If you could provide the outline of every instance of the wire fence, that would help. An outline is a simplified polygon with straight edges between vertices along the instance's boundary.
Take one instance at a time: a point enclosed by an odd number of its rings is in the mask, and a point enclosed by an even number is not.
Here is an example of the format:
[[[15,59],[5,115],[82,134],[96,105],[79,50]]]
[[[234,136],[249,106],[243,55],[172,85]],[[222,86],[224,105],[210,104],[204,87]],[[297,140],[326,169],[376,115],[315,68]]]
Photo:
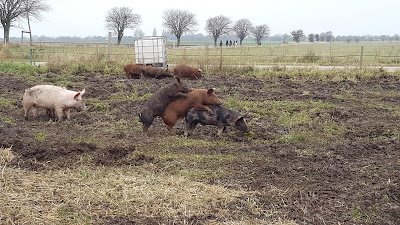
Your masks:
[[[361,46],[348,46],[346,47],[336,46],[333,50],[331,46],[321,45],[275,46],[251,47],[213,47],[207,46],[173,47],[169,46],[167,50],[168,54],[168,63],[173,64],[206,65],[219,66],[252,65],[250,66],[258,65],[262,66],[275,65],[283,66],[288,65],[338,66],[368,67],[369,66],[400,66],[400,46],[397,42],[392,45],[383,45],[380,47],[372,46],[366,44],[367,47]],[[112,60],[122,63],[135,63],[135,54],[133,44],[127,44],[118,46],[105,43],[60,43],[35,43],[35,46],[18,45],[7,47],[8,51],[14,59],[24,60],[49,62],[56,60],[62,60],[68,58],[75,58],[80,61],[91,60]]]

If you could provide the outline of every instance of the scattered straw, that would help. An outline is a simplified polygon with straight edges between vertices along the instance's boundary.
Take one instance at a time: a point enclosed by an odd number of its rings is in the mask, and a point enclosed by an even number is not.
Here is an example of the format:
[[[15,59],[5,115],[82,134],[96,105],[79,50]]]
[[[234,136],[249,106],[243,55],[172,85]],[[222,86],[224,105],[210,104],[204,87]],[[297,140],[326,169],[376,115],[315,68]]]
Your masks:
[[[228,189],[222,186],[211,185],[186,179],[182,176],[153,173],[151,168],[133,167],[125,166],[117,168],[99,167],[95,168],[81,167],[74,169],[35,172],[8,168],[0,179],[2,190],[0,194],[0,210],[2,214],[0,218],[0,223],[18,223],[25,224],[48,223],[87,224],[105,222],[106,218],[134,218],[139,221],[149,218],[156,218],[160,221],[180,221],[188,219],[194,216],[213,215],[210,223],[220,221],[240,222],[257,220],[248,215],[237,215],[238,210],[232,210],[233,205],[241,205],[248,208],[244,211],[260,213],[257,205],[245,203],[248,199],[249,193],[245,191]],[[2,148],[2,153],[6,152]]]

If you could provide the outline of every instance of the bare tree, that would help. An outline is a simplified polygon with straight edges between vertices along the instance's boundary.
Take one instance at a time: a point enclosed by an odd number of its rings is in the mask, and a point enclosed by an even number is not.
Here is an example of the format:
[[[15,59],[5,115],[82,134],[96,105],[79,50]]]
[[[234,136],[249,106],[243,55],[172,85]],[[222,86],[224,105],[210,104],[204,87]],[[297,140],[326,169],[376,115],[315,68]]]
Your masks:
[[[301,37],[305,36],[304,35],[303,30],[299,29],[300,30],[295,30],[290,32],[292,36],[294,41],[298,43],[300,42]]]
[[[250,34],[253,28],[253,26],[249,19],[241,19],[237,21],[233,27],[233,30],[238,38],[240,39],[240,46],[242,45],[242,41]]]
[[[320,40],[320,35],[318,34],[316,34],[314,35],[316,42],[319,42]]]
[[[115,7],[109,10],[105,20],[106,24],[106,28],[113,31],[117,36],[118,40],[118,45],[119,45],[121,41],[124,34],[125,29],[133,29],[140,25],[142,21],[140,15],[138,14],[134,14],[132,9],[128,7]]]
[[[230,26],[232,22],[229,18],[222,15],[221,15],[219,16],[218,16],[207,19],[206,24],[205,30],[214,38],[214,46],[217,46],[217,40],[220,36],[229,34],[231,30],[231,28]]]
[[[360,39],[360,36],[356,35],[358,36],[354,36],[354,39],[356,43],[359,43]]]
[[[398,43],[399,39],[399,34],[394,34],[393,36],[393,40],[397,41]]]
[[[30,24],[29,17],[39,20],[41,19],[41,13],[51,10],[50,6],[46,4],[45,0],[0,0],[0,21],[4,31],[4,40],[7,44],[9,41],[10,28],[16,25],[14,23],[20,22],[27,15],[29,30],[30,28]]]
[[[324,42],[326,38],[326,34],[327,33],[323,32],[321,34],[320,32],[319,39],[321,42]]]
[[[261,45],[261,40],[266,37],[268,37],[270,33],[270,29],[268,25],[262,24],[264,25],[260,25],[253,28],[252,31],[251,31],[255,38],[257,45]]]
[[[309,42],[313,43],[315,40],[315,35],[311,33],[311,34],[308,35],[308,38]]]
[[[288,39],[290,38],[290,35],[286,33],[283,35],[283,43],[286,44],[288,43]]]
[[[384,42],[387,40],[389,40],[389,36],[387,35],[381,35],[379,36],[380,40],[382,40]]]
[[[164,11],[162,18],[164,19],[163,23],[163,27],[165,27],[168,31],[169,32],[175,35],[177,39],[177,45],[179,48],[180,44],[180,40],[182,35],[186,33],[194,32],[195,28],[198,24],[195,18],[195,14],[188,12],[190,11],[175,9],[168,9]]]
[[[334,38],[333,33],[332,31],[328,31],[327,33],[326,31],[326,42],[330,42],[333,41]]]

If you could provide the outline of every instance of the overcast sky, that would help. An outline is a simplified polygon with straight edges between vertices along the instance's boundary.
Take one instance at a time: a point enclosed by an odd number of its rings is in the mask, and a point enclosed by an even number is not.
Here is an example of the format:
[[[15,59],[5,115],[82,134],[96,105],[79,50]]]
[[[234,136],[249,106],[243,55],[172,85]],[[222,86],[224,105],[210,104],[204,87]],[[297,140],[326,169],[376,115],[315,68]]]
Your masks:
[[[143,22],[139,28],[147,35],[152,35],[155,27],[159,36],[162,32],[162,14],[165,9],[182,9],[194,13],[199,24],[196,33],[206,34],[204,30],[205,22],[208,18],[223,15],[229,17],[233,21],[244,18],[248,19],[255,25],[267,24],[271,30],[271,35],[289,33],[293,30],[302,29],[305,34],[332,31],[334,35],[362,35],[366,34],[377,35],[385,34],[392,35],[400,32],[400,0],[336,0],[332,1],[318,0],[259,0],[226,1],[208,0],[199,1],[177,0],[134,0],[46,0],[52,8],[51,12],[44,13],[42,21],[31,23],[33,35],[54,37],[63,36],[106,36],[108,32],[105,27],[105,17],[109,9],[123,6],[132,8],[134,13],[141,14]],[[11,28],[11,37],[21,37],[21,29],[28,29],[25,22],[18,27]],[[134,30],[126,30],[124,35],[133,36]],[[0,33],[3,37],[3,28]]]

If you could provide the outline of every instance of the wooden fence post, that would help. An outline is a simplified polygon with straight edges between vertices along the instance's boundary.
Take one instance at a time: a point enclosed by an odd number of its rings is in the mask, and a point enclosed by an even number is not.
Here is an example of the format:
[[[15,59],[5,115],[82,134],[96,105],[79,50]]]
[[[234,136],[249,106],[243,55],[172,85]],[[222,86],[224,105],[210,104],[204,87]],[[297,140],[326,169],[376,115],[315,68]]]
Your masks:
[[[222,69],[222,51],[223,47],[221,45],[220,52],[220,66],[219,67],[221,71]]]
[[[361,46],[360,60],[360,69],[362,69],[363,63],[363,46]]]
[[[99,60],[99,44],[96,44],[96,58],[98,62]]]
[[[110,60],[111,50],[111,39],[112,37],[111,32],[109,32],[108,37],[108,60]]]

